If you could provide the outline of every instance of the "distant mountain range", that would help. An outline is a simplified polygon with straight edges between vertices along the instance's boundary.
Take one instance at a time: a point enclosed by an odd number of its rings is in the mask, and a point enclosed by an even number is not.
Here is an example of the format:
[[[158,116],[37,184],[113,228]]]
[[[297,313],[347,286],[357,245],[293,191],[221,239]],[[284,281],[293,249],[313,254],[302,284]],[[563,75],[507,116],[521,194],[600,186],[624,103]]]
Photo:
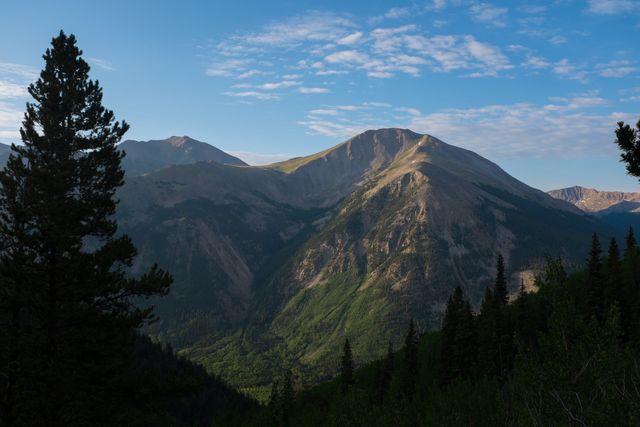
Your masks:
[[[127,153],[121,165],[128,176],[136,176],[173,165],[190,164],[198,162],[212,162],[240,166],[248,166],[245,162],[220,150],[212,145],[184,136],[173,136],[163,140],[153,140],[145,141],[127,140],[119,144],[119,148]],[[0,167],[4,166],[10,152],[10,145],[0,144]]]
[[[553,197],[573,204],[582,210],[599,218],[605,222],[620,230],[627,230],[629,226],[633,226],[636,231],[640,232],[640,192],[629,192],[603,191],[577,186],[567,188],[549,191],[548,193]]]
[[[248,166],[241,160],[228,154],[209,144],[184,136],[173,136],[163,140],[140,141],[130,140],[123,141],[118,147],[127,154],[123,160],[123,167],[129,175],[139,175],[172,165],[189,164],[201,161],[206,161],[239,166]]]
[[[399,344],[409,318],[414,318],[422,330],[438,326],[448,294],[459,284],[476,305],[492,281],[497,253],[505,255],[512,291],[531,281],[545,254],[560,254],[570,263],[583,263],[593,231],[604,239],[621,234],[607,223],[621,230],[640,203],[640,194],[602,192],[576,187],[545,193],[519,182],[494,164],[472,152],[405,129],[382,129],[363,133],[320,153],[266,166],[250,166],[208,144],[184,137],[147,141],[124,141],[126,184],[118,193],[121,200],[117,213],[120,229],[130,235],[140,252],[132,271],[140,272],[156,261],[174,275],[175,281],[169,296],[154,301],[161,319],[147,330],[151,335],[172,345],[229,381],[241,385],[268,383],[272,376],[290,367],[313,379],[336,371],[336,358],[344,338],[350,337],[359,361],[381,356],[389,339]],[[8,147],[0,145],[0,161],[6,161]]]
[[[244,167],[207,162],[169,166],[129,179],[120,192],[119,221],[122,230],[131,235],[140,252],[133,271],[141,271],[155,261],[174,274],[175,282],[169,297],[155,301],[160,318],[148,331],[157,338],[171,342],[183,353],[237,384],[268,383],[272,374],[289,367],[316,377],[335,372],[338,352],[345,337],[350,337],[360,361],[382,355],[389,339],[398,343],[411,316],[423,330],[438,326],[446,300],[454,287],[460,285],[476,305],[493,279],[495,258],[499,252],[506,257],[512,291],[523,281],[529,281],[545,254],[561,254],[568,262],[583,263],[592,231],[606,239],[616,234],[612,228],[573,205],[525,185],[477,154],[404,129],[382,129],[363,133],[321,153],[266,166]]]

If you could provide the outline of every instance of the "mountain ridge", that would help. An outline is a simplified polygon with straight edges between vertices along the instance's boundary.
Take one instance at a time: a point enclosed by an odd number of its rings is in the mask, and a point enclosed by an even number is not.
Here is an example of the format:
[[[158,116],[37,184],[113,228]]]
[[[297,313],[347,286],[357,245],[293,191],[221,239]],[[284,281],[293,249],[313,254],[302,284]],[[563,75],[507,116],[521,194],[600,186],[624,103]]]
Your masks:
[[[605,191],[579,186],[574,186],[555,190],[548,191],[551,196],[568,202],[573,204],[586,212],[595,213],[605,210],[621,202],[640,202],[640,192]]]
[[[245,385],[267,382],[283,368],[295,368],[308,375],[324,375],[336,369],[324,362],[351,333],[368,338],[358,342],[356,350],[364,359],[375,358],[388,340],[399,336],[410,316],[425,330],[438,325],[444,304],[454,286],[460,285],[477,305],[492,278],[496,253],[501,252],[508,264],[511,290],[517,289],[521,280],[531,280],[535,268],[546,253],[562,255],[572,262],[582,262],[590,234],[596,230],[607,239],[614,231],[569,203],[554,198],[511,177],[497,165],[472,152],[445,143],[431,136],[393,128],[367,131],[320,153],[271,165],[241,167],[204,162],[172,166],[129,179],[118,196],[122,199],[118,219],[122,231],[130,234],[140,252],[133,269],[142,271],[152,260],[173,273],[176,281],[168,298],[155,302],[161,319],[148,330],[157,339],[170,342],[184,354],[235,383]]]
[[[194,163],[204,161],[241,166],[248,166],[245,162],[211,145],[186,136],[172,136],[162,140],[150,140],[146,141],[126,140],[118,145],[119,149],[126,153],[121,165],[129,175],[141,175],[155,170],[174,165]]]

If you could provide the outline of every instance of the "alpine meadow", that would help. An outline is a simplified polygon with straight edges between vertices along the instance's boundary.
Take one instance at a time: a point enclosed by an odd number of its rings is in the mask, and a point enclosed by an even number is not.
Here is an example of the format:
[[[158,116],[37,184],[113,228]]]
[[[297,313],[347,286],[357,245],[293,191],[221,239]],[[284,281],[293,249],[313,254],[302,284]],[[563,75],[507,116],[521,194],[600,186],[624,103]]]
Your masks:
[[[422,426],[640,426],[640,163],[640,67],[639,62],[640,0],[519,1],[429,0],[414,2],[204,2],[200,0],[86,3],[33,0],[0,5],[5,21],[0,32],[0,427],[133,426],[407,427]]]

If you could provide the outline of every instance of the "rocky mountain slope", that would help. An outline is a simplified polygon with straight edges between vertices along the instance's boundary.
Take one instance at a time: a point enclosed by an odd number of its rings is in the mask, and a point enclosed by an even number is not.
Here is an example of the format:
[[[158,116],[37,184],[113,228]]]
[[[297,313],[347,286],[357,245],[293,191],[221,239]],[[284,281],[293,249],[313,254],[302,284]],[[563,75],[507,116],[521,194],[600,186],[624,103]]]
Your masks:
[[[577,186],[554,190],[548,192],[552,197],[566,201],[573,204],[585,212],[598,213],[613,207],[623,202],[629,202],[640,203],[640,192],[599,191],[599,190]]]
[[[474,153],[447,144],[435,138],[399,129],[370,130],[324,152],[264,167],[241,167],[211,163],[172,166],[129,180],[120,193],[119,219],[122,230],[132,235],[140,254],[134,269],[143,268],[155,260],[174,274],[176,280],[169,297],[156,302],[161,319],[149,331],[157,337],[171,342],[185,354],[207,365],[211,370],[240,385],[266,382],[279,370],[292,367],[313,378],[335,371],[338,351],[345,337],[350,337],[360,361],[381,355],[389,339],[399,343],[409,318],[414,317],[422,329],[438,326],[447,296],[459,284],[476,304],[492,279],[496,254],[504,254],[514,290],[546,254],[560,254],[570,261],[582,262],[592,231],[607,239],[614,231],[569,203],[553,198],[514,179],[496,165]]]
[[[126,156],[123,161],[123,167],[129,175],[139,175],[172,165],[195,163],[201,161],[208,161],[239,166],[247,166],[242,160],[228,154],[209,144],[195,140],[186,136],[179,137],[173,136],[163,140],[156,140],[142,141],[128,140],[124,141],[119,145],[120,149],[126,152]]]
[[[640,192],[629,192],[603,191],[577,186],[557,190],[553,190],[548,192],[552,197],[569,202],[584,211],[597,217],[620,231],[626,231],[630,225],[636,230],[640,230]]]
[[[4,167],[5,163],[6,163],[10,153],[11,149],[10,145],[2,144],[0,142],[0,167]]]
[[[119,146],[120,150],[126,151],[126,155],[122,162],[122,166],[128,176],[137,176],[173,165],[190,164],[201,162],[210,162],[240,166],[248,166],[243,161],[209,144],[195,140],[186,136],[179,137],[173,136],[163,140],[138,141],[130,140],[123,141]],[[10,145],[0,144],[0,167],[4,167],[10,152]]]

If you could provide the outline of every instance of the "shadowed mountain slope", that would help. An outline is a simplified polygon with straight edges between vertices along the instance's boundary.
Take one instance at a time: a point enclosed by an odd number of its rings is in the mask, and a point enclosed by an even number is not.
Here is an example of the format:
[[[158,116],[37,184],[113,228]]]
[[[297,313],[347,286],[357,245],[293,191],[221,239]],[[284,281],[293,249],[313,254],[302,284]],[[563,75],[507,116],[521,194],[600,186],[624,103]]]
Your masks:
[[[398,342],[410,316],[416,319],[422,330],[438,326],[447,297],[458,284],[477,304],[493,277],[495,257],[501,252],[507,261],[512,289],[532,277],[531,272],[546,254],[558,254],[573,262],[583,262],[591,233],[595,231],[607,238],[614,234],[611,228],[573,206],[519,182],[491,162],[470,151],[451,146],[435,138],[400,129],[384,129],[366,132],[319,154],[261,167],[240,167],[206,162],[168,167],[128,181],[120,193],[119,219],[122,229],[131,235],[140,253],[134,269],[143,268],[155,260],[175,275],[176,281],[169,297],[157,302],[161,320],[149,331],[238,385],[265,383],[279,370],[293,366],[311,378],[336,371],[334,357],[345,337],[353,337],[355,350],[363,360],[381,355],[389,339]]]
[[[195,140],[186,136],[179,137],[173,136],[163,140],[140,141],[130,140],[123,141],[119,146],[121,150],[125,151],[126,155],[122,163],[124,168],[128,175],[140,175],[172,165],[189,164],[204,161],[241,166],[247,166],[242,160],[228,154],[209,144]]]

